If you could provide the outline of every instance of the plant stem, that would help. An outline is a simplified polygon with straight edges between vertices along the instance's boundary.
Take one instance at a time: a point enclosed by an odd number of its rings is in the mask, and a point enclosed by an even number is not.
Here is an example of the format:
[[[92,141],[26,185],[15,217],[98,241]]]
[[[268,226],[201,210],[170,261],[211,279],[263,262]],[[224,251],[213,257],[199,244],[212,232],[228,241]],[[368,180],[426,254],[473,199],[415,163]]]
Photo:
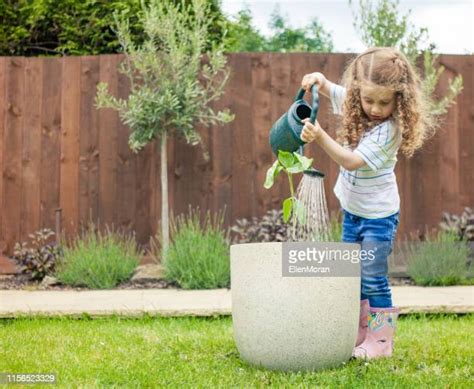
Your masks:
[[[292,177],[292,173],[287,173],[288,176],[290,189],[291,197],[294,198],[294,193]]]
[[[296,230],[295,226],[296,222],[296,218],[294,216],[294,203],[295,199],[293,183],[292,178],[292,173],[287,172],[287,174],[289,182],[291,197],[292,201],[291,202],[291,211],[293,222],[292,235],[292,239],[295,240],[296,240]]]

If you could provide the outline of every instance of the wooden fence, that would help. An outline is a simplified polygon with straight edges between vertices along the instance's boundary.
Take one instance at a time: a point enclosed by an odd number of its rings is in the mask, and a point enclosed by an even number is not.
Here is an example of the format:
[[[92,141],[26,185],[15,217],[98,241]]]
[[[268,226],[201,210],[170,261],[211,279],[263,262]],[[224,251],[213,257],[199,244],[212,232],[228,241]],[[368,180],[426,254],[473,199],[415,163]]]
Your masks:
[[[119,55],[77,57],[43,58],[1,57],[0,63],[0,253],[11,254],[14,243],[40,228],[55,228],[55,210],[61,207],[63,228],[70,234],[77,232],[80,224],[90,219],[135,230],[139,241],[144,244],[157,230],[160,214],[159,156],[156,145],[149,145],[138,155],[132,154],[127,145],[129,130],[112,110],[96,110],[93,104],[98,81],[108,82],[112,92],[126,98],[129,87],[126,77],[117,72],[117,65],[123,58]],[[168,145],[170,207],[177,213],[185,212],[190,205],[213,211],[226,207],[225,225],[230,225],[238,218],[260,216],[270,209],[280,207],[282,199],[289,195],[287,181],[282,178],[272,190],[263,189],[265,172],[274,160],[268,142],[268,132],[271,125],[289,106],[304,74],[318,70],[323,72],[332,80],[338,81],[351,54],[291,54],[241,53],[228,56],[233,73],[225,95],[215,108],[228,107],[236,114],[236,120],[225,126],[199,129],[211,158],[206,162],[199,147],[191,147],[182,140],[171,140]],[[438,223],[443,211],[460,212],[464,206],[474,205],[474,141],[473,56],[441,55],[440,62],[447,68],[440,82],[440,92],[446,88],[448,78],[462,73],[465,89],[443,120],[440,131],[425,147],[410,160],[399,157],[397,173],[401,199],[401,234]],[[313,144],[306,149],[306,156],[316,157],[314,166],[328,174],[325,180],[328,203],[331,210],[338,210],[338,203],[332,191],[339,167]],[[323,97],[319,117],[321,125],[333,136],[338,120],[330,111],[330,103]]]

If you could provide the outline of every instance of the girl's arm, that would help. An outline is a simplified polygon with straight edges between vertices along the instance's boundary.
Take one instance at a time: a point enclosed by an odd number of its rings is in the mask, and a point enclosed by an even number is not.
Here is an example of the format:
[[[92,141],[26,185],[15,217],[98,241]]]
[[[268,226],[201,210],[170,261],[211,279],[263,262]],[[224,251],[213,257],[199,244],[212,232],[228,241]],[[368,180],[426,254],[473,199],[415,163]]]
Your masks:
[[[366,165],[366,162],[357,154],[341,146],[322,129],[317,121],[314,126],[307,118],[301,121],[305,123],[301,136],[301,139],[306,142],[316,141],[321,148],[338,164],[347,170],[352,171],[360,168]]]

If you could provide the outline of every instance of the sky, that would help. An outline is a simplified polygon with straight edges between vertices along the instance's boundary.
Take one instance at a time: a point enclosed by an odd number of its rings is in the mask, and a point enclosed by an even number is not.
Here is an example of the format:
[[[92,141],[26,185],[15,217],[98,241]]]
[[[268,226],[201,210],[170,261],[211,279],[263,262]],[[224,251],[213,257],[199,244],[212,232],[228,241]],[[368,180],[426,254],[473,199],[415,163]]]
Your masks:
[[[361,42],[353,25],[353,15],[348,0],[309,0],[281,1],[259,0],[255,1],[233,0],[222,0],[223,11],[228,15],[234,15],[247,4],[252,12],[254,24],[263,34],[268,35],[269,31],[268,26],[269,18],[276,4],[279,4],[280,13],[287,17],[292,27],[301,27],[307,25],[311,19],[316,17],[326,30],[332,34],[335,52],[359,52],[365,50],[365,45]],[[436,52],[450,54],[470,54],[474,52],[474,0],[400,0],[398,8],[403,16],[411,9],[409,20],[417,29],[423,27],[428,28],[429,41],[435,43],[437,47]],[[352,0],[353,7],[358,4],[358,0]]]

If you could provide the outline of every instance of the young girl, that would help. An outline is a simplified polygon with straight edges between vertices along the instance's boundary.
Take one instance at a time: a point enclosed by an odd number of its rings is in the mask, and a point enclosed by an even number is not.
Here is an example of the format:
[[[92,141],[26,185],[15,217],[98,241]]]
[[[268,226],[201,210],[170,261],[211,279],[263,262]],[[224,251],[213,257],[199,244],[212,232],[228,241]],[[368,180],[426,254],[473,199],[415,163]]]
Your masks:
[[[419,79],[414,69],[404,55],[394,48],[376,48],[366,50],[352,61],[345,72],[343,79],[344,87],[331,82],[320,72],[305,75],[301,86],[308,91],[315,83],[320,93],[330,98],[334,113],[343,115],[342,128],[338,133],[338,143],[327,134],[317,122],[313,126],[307,118],[300,138],[306,142],[315,141],[341,168],[334,191],[340,202],[344,215],[342,241],[347,242],[359,242],[363,249],[373,249],[376,254],[373,261],[361,261],[361,306],[358,338],[353,353],[353,357],[369,359],[392,356],[393,341],[399,309],[392,306],[391,292],[387,276],[387,259],[392,250],[392,245],[399,222],[400,201],[394,172],[398,149],[409,158],[434,131],[433,121],[426,108],[426,103],[422,97]]]

